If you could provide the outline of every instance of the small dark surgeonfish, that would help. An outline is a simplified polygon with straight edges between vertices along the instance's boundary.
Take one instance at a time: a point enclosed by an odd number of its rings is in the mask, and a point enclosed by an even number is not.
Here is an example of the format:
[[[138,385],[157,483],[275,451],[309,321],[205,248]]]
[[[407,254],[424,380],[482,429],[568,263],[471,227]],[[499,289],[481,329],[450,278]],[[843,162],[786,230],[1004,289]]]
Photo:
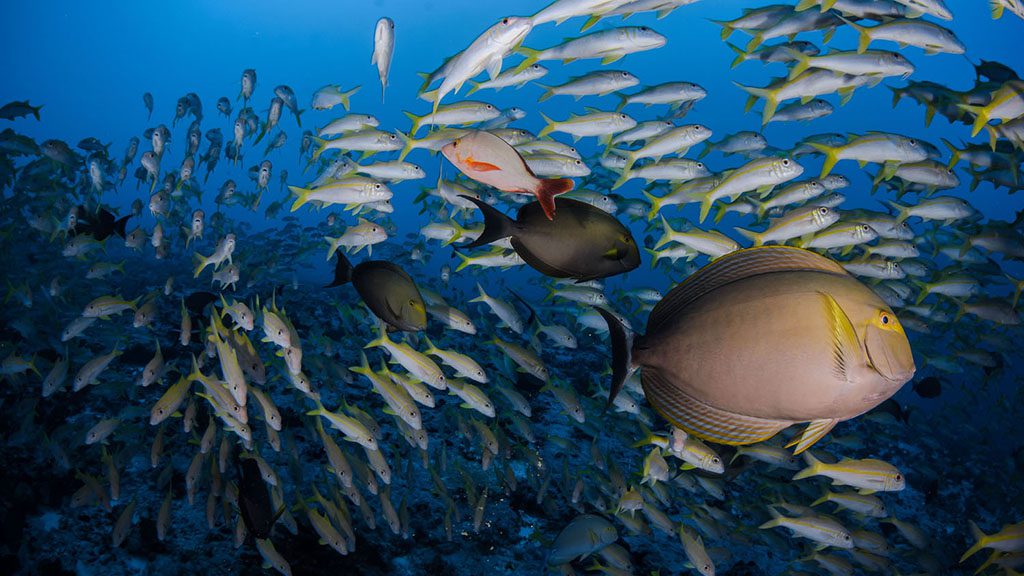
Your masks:
[[[338,251],[334,280],[325,287],[341,286],[349,282],[353,284],[361,298],[375,315],[386,323],[390,329],[400,331],[420,331],[426,328],[426,308],[419,290],[411,277],[398,266],[388,261],[376,260],[365,261],[353,267],[344,254]]]
[[[239,475],[238,500],[239,511],[246,528],[256,539],[265,539],[269,537],[274,524],[285,508],[275,513],[270,495],[260,473],[259,465],[254,458],[239,457],[237,462]]]
[[[535,201],[522,206],[515,221],[479,199],[464,195],[460,197],[476,204],[484,214],[485,229],[478,238],[464,247],[471,248],[487,244],[511,236],[511,246],[527,264],[547,276],[587,281],[624,273],[636,268],[640,262],[639,249],[629,230],[610,214],[588,203],[566,198],[555,198],[557,210],[554,219],[548,219],[540,203]]]

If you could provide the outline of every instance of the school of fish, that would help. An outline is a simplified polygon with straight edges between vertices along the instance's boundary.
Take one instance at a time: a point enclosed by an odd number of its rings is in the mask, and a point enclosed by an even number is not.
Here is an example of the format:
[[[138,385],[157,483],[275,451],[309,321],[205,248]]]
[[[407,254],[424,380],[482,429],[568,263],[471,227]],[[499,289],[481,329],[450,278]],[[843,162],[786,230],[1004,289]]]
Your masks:
[[[672,44],[655,30],[660,18],[685,18],[689,0],[555,0],[531,16],[503,16],[424,77],[410,125],[387,128],[365,110],[389,105],[392,60],[412,56],[392,18],[381,17],[371,35],[381,102],[354,85],[328,84],[309,96],[244,69],[237,98],[220,97],[212,109],[191,91],[170,107],[144,93],[146,121],[120,156],[100,134],[72,145],[56,137],[40,142],[16,132],[17,122],[46,122],[46,109],[20,100],[0,107],[0,179],[5,297],[0,345],[4,442],[43,462],[70,489],[61,507],[89,511],[110,524],[110,548],[144,547],[143,521],[165,542],[203,527],[176,522],[186,508],[204,506],[207,526],[221,546],[253,549],[267,571],[360,573],[362,548],[389,542],[398,548],[472,541],[515,513],[544,561],[508,567],[509,573],[610,574],[865,574],[1019,573],[1024,570],[1024,457],[1020,379],[993,404],[1018,416],[1006,461],[1017,482],[992,498],[1001,523],[980,510],[935,534],[893,513],[906,486],[926,495],[916,506],[938,507],[937,441],[908,453],[895,449],[902,430],[924,425],[892,398],[907,383],[924,402],[950,393],[955,379],[1009,379],[1021,346],[1019,300],[1024,287],[1024,206],[1012,195],[1024,188],[1024,82],[1009,64],[980,60],[968,90],[915,78],[914,60],[970,57],[971,52],[947,25],[972,6],[939,0],[805,0],[747,8],[721,3],[721,50],[735,54],[734,67],[764,67],[774,77],[757,86],[737,82],[751,126],[798,122],[806,136],[788,147],[753,130],[722,134],[711,117],[687,121],[716,96],[688,77],[652,86],[627,69],[630,55]],[[814,123],[869,89],[924,107],[923,135],[938,115],[963,133],[959,142],[887,132],[882,124],[850,121],[845,134],[817,132]],[[1005,213],[986,217],[971,201],[982,184],[1008,196]],[[1024,25],[1020,0],[990,0],[993,24]],[[536,88],[520,107],[502,109],[486,101],[490,90]],[[531,42],[532,30],[563,25],[571,37],[552,47]],[[567,95],[588,105],[578,116],[547,111]],[[430,221],[416,230],[398,226],[390,215],[418,213]],[[630,279],[650,268],[669,282],[665,291]],[[543,78],[557,66],[578,74],[560,85]],[[301,545],[307,537],[337,562],[310,557]],[[536,134],[518,126],[528,116],[545,124]],[[276,169],[293,156],[298,141],[299,170]],[[423,167],[443,162],[435,183]],[[841,28],[855,44],[832,38]]]

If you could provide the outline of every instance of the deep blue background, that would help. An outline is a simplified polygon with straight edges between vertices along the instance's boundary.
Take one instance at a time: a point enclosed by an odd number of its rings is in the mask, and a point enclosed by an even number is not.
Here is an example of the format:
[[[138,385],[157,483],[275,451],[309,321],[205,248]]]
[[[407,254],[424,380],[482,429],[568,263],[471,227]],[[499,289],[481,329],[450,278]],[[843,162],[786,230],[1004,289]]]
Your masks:
[[[76,2],[14,3],[0,24],[0,47],[7,56],[0,100],[25,99],[45,105],[42,121],[19,119],[15,129],[41,139],[57,137],[73,144],[87,135],[112,143],[112,154],[120,158],[128,138],[162,122],[170,126],[177,98],[193,90],[204,102],[204,130],[217,126],[230,138],[232,121],[215,112],[216,98],[228,95],[237,111],[240,73],[246,68],[256,68],[259,78],[252,107],[263,117],[275,85],[289,84],[305,108],[314,90],[328,83],[363,87],[353,100],[353,110],[375,114],[384,129],[408,129],[402,109],[425,114],[430,105],[415,98],[420,81],[415,72],[431,71],[505,14],[533,14],[547,2],[519,0],[499,3],[461,0],[429,1],[375,1],[114,3],[106,7]],[[630,69],[646,86],[676,79],[698,82],[710,93],[684,121],[704,123],[714,131],[713,141],[738,130],[759,130],[759,104],[750,114],[741,113],[746,95],[731,83],[762,85],[785,72],[783,66],[748,62],[730,71],[733,52],[719,39],[720,27],[708,19],[733,19],[743,7],[769,2],[706,1],[681,8],[661,21],[648,14],[626,20],[629,25],[648,24],[669,38],[664,49],[631,55],[608,67]],[[810,133],[885,130],[919,137],[941,146],[942,136],[956,142],[969,137],[968,128],[937,117],[929,129],[923,128],[924,109],[906,99],[893,110],[890,91],[883,86],[859,90],[847,107],[837,107],[836,114],[810,123],[770,125],[763,131],[773,146],[786,147]],[[952,0],[947,2],[957,18],[949,25],[967,45],[970,59],[998,59],[1024,72],[1024,51],[1019,50],[1024,24],[1010,13],[993,22],[986,2]],[[918,68],[912,79],[936,81],[960,90],[973,86],[974,72],[966,57],[951,55],[926,56],[917,48],[902,51]],[[397,44],[386,103],[381,105],[376,69],[370,62],[375,21],[385,14],[396,22]],[[402,236],[426,222],[410,203],[421,185],[434,185],[438,161],[419,150],[408,158],[428,170],[427,180],[395,185],[396,222]],[[503,107],[517,105],[530,113],[519,125],[536,132],[542,125],[536,100],[543,89],[530,85],[522,90],[482,91],[472,96]],[[301,131],[286,111],[280,124],[290,137],[286,147],[269,154],[275,171],[271,200],[277,197],[277,174],[287,168],[291,185],[305,182],[296,160]],[[1024,206],[1021,196],[1008,197],[984,184],[968,195],[964,172],[959,190],[989,217],[1007,219]],[[547,115],[559,120],[590,105],[610,110],[618,101],[615,97],[574,99],[556,96],[542,105]],[[578,33],[582,18],[559,25],[545,24],[532,32],[524,45],[544,49]],[[842,162],[837,172],[849,175],[856,185],[847,192],[850,206],[882,207],[867,192],[867,179],[851,162]],[[567,64],[543,62],[552,72],[540,82],[551,85],[598,68],[597,60]],[[204,195],[208,204],[225,178],[234,178],[243,190],[252,189],[242,167],[231,169],[223,158]],[[175,170],[179,165],[187,121],[178,124],[162,170]],[[306,112],[303,128],[321,126],[343,112]],[[839,50],[856,47],[855,34],[846,28],[838,32],[829,45]],[[639,120],[654,118],[665,108],[630,106],[625,110]],[[711,169],[719,172],[740,162],[714,154],[706,158]],[[266,141],[245,150],[245,169],[258,163]],[[140,95],[149,90],[155,97],[154,119],[148,123]],[[126,206],[137,194],[130,176],[119,197]],[[634,272],[628,283],[663,282],[663,277]],[[320,220],[323,215],[307,209],[298,213],[307,224]],[[804,157],[809,176],[817,173],[817,161]],[[739,31],[729,40],[742,46],[750,39]],[[638,196],[639,180],[620,191]],[[742,223],[727,218],[722,229],[735,237],[730,225]],[[821,32],[800,36],[821,45]],[[594,139],[586,139],[580,148],[593,151]],[[874,43],[873,48],[896,49],[892,43]],[[620,25],[616,18],[597,26]],[[694,205],[683,214],[695,215]],[[903,85],[898,78],[885,83]]]

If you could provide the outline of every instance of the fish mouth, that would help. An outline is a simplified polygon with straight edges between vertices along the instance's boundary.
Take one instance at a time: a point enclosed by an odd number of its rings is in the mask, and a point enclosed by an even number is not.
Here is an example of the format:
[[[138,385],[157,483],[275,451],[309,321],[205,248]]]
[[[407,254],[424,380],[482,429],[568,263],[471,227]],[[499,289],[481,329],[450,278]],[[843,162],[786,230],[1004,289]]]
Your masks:
[[[909,345],[904,336],[874,328],[869,328],[865,340],[865,349],[871,365],[876,372],[886,380],[896,385],[901,385],[910,380],[917,371]]]

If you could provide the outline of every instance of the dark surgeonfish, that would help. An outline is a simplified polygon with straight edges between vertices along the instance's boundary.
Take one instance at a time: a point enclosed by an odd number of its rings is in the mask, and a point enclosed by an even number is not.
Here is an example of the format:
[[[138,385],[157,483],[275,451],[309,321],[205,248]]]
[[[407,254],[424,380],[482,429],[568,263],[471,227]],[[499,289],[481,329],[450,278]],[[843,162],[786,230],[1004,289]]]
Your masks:
[[[677,427],[703,439],[734,446],[764,441],[790,425],[809,421],[809,427],[791,443],[798,453],[810,447],[841,421],[861,415],[893,395],[916,371],[907,335],[890,307],[873,291],[829,258],[795,247],[771,246],[742,250],[728,254],[703,267],[674,288],[657,304],[649,316],[646,334],[630,335],[612,312],[597,308],[609,325],[613,348],[611,399],[616,395],[631,370],[639,368],[646,398],[659,413]]]
[[[114,234],[122,238],[126,237],[126,225],[132,214],[120,218],[101,206],[95,215],[85,213],[84,208],[80,207],[76,210],[80,219],[75,232],[81,234],[89,234],[97,240],[102,241]]]
[[[343,253],[337,252],[337,257],[334,280],[325,287],[341,286],[349,282],[353,284],[361,298],[374,314],[383,321],[391,330],[402,331],[420,331],[426,328],[426,308],[419,290],[410,275],[398,266],[388,261],[376,260],[364,261],[354,267]]]
[[[534,201],[521,207],[515,221],[483,201],[463,194],[461,197],[476,204],[483,212],[485,228],[478,238],[464,247],[471,248],[487,244],[510,236],[513,249],[529,265],[547,276],[585,281],[608,277],[634,270],[640,263],[639,249],[629,230],[610,214],[588,203],[566,198],[555,198],[556,211],[553,220],[547,217],[540,203]]]
[[[283,507],[275,513],[269,491],[261,475],[258,463],[253,457],[239,457],[237,463],[239,475],[238,498],[238,505],[240,514],[247,530],[257,539],[265,539],[269,537],[274,524],[284,509]]]

